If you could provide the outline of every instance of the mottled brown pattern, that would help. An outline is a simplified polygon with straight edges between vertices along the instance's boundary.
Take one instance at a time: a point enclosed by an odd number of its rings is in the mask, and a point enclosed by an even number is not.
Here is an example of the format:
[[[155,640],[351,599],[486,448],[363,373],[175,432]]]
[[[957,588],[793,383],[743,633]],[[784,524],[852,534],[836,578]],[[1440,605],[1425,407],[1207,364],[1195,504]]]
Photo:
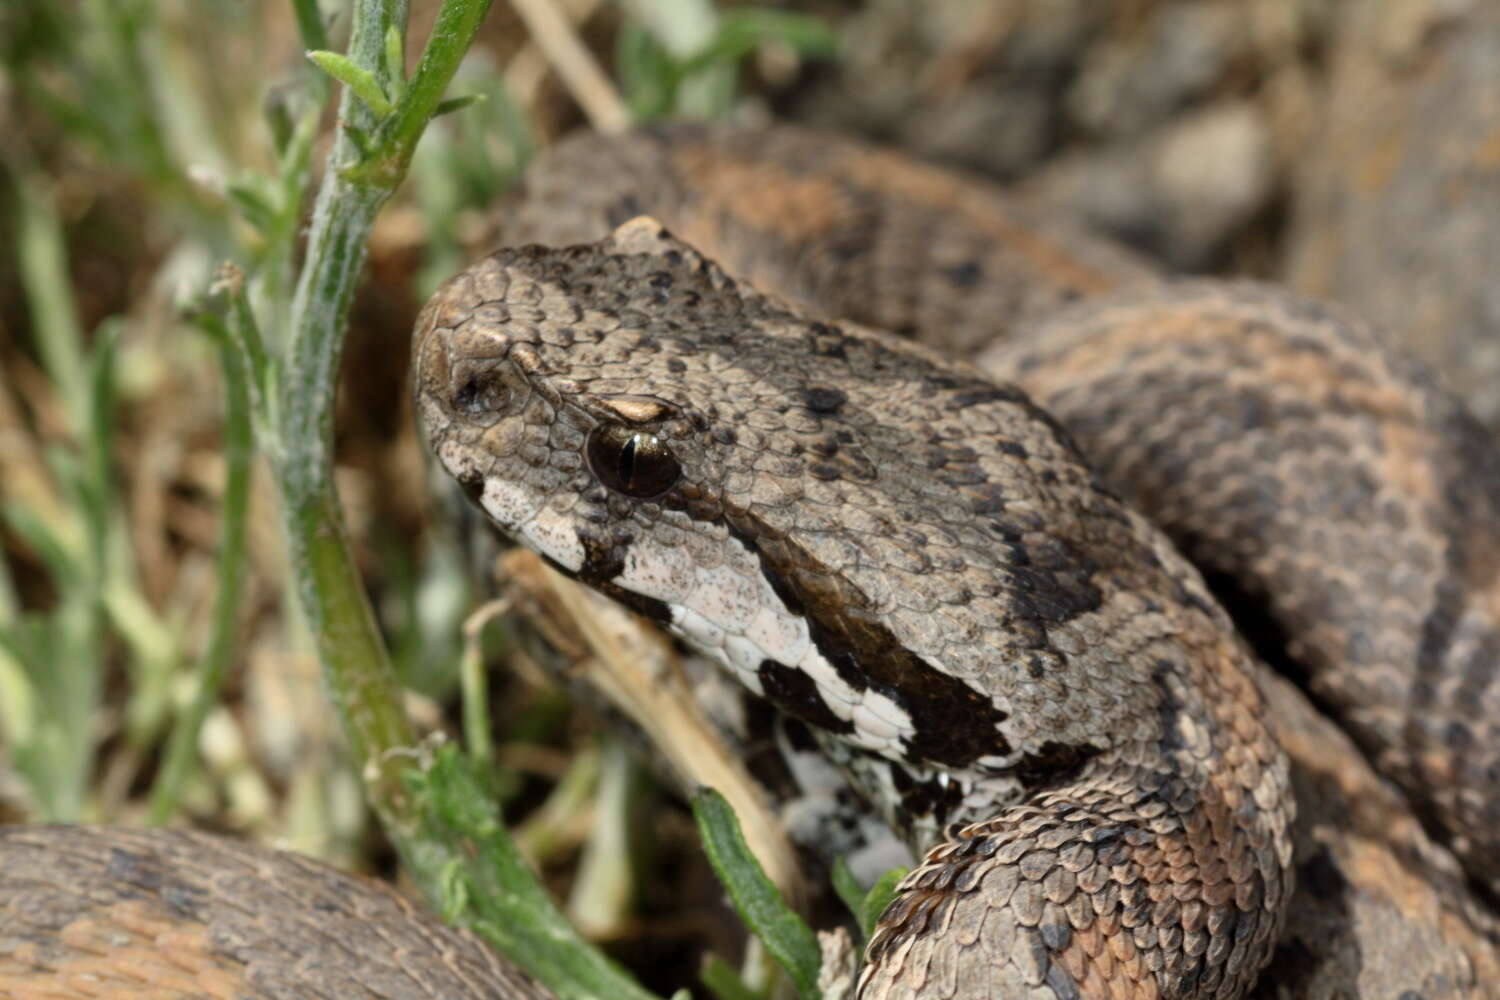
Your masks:
[[[1351,529],[1312,518],[1300,537],[1261,536],[1263,517],[1237,523],[1242,551],[1280,553],[1290,574],[1287,592],[1306,604],[1291,626],[1254,637],[1300,678],[1312,676],[1322,698],[1337,690],[1353,726],[1399,774],[1418,766],[1429,821],[1445,836],[1454,835],[1481,880],[1495,874],[1473,845],[1496,798],[1483,764],[1496,745],[1486,701],[1496,659],[1481,638],[1495,600],[1490,546],[1455,546],[1439,540],[1416,517],[1411,535],[1389,521],[1436,507],[1450,510],[1449,540],[1472,510],[1489,517],[1462,469],[1487,469],[1488,452],[1465,430],[1443,443],[1467,418],[1423,377],[1372,340],[1361,358],[1327,356],[1284,337],[1320,311],[1275,293],[1260,292],[1259,321],[1246,351],[1261,352],[1246,376],[1230,375],[1228,397],[1175,423],[1181,442],[1148,448],[1142,442],[1169,440],[1153,423],[1178,405],[1137,380],[1097,422],[1127,426],[1111,438],[1184,498],[1199,490],[1218,516],[1262,486],[1292,475],[1307,486],[1279,517],[1290,521],[1349,501],[1349,469],[1368,458],[1363,474],[1385,483],[1365,559],[1383,549],[1382,569],[1344,562]],[[634,212],[650,212],[738,274],[827,316],[848,315],[959,353],[995,341],[1110,283],[1142,287],[1155,279],[1132,260],[1053,224],[1038,225],[999,193],[847,142],[784,129],[678,128],[610,139],[583,136],[561,145],[534,172],[513,233],[557,244],[592,239]],[[1258,996],[1330,998],[1367,995],[1421,997],[1493,995],[1494,929],[1467,896],[1463,875],[1344,740],[1285,685],[1267,678],[1292,747],[1294,783],[1309,799],[1296,828],[1299,867],[1309,876]],[[1126,369],[1164,344],[1179,345],[1172,364],[1196,370],[1203,346],[1191,344],[1201,316],[1180,310],[1097,340],[1097,363]],[[1276,383],[1303,435],[1293,442],[1227,449],[1218,471],[1191,462],[1212,452],[1226,427],[1257,418],[1238,378]],[[1032,962],[1030,977],[1055,968],[1101,995],[1129,995],[1129,975],[1106,975],[1095,936],[1086,932]],[[1325,450],[1312,461],[1305,419],[1325,406],[1362,412],[1369,422],[1355,456]],[[1358,632],[1370,609],[1327,613],[1328,607],[1362,591],[1373,578],[1393,587],[1374,634]],[[1467,735],[1419,755],[1445,705],[1467,708]],[[835,211],[774,214],[814,191],[827,191]],[[967,883],[942,906],[946,921],[963,911]],[[970,982],[971,995],[1002,995],[993,978]],[[937,949],[932,970],[948,969],[960,952]],[[1013,227],[1022,235],[987,250],[979,244]],[[1069,354],[1059,374],[1037,366],[1026,377],[1068,379]],[[1253,602],[1235,600],[1252,622],[1265,620]],[[1257,588],[1253,579],[1225,591],[1236,599]],[[1405,653],[1378,638],[1402,630]],[[1071,263],[1105,278],[1077,281]],[[909,958],[915,940],[884,946]],[[1456,558],[1434,567],[1434,545]],[[1355,659],[1317,661],[1316,649]],[[1458,467],[1428,451],[1464,456]],[[800,195],[780,201],[786,179]],[[930,885],[916,896],[937,907]],[[1065,988],[1048,986],[1042,995],[1070,996]],[[744,190],[752,176],[775,182]],[[1027,252],[1028,235],[1048,251]],[[1230,494],[1225,480],[1246,484]],[[1429,613],[1440,600],[1450,613]]]
[[[909,344],[851,326],[817,323],[751,291],[643,218],[596,246],[501,251],[451,282],[425,310],[414,345],[418,406],[437,455],[457,478],[483,484],[486,507],[501,525],[558,560],[619,566],[608,583],[672,604],[691,603],[691,584],[664,593],[658,576],[693,573],[745,545],[790,614],[809,621],[812,644],[850,690],[878,693],[918,726],[894,747],[853,743],[847,765],[857,776],[879,773],[874,760],[896,760],[920,777],[939,759],[966,796],[949,818],[972,824],[930,854],[870,946],[864,997],[906,996],[947,961],[954,984],[984,976],[1001,995],[1046,984],[1061,999],[1073,988],[1063,957],[1072,933],[1131,934],[1138,961],[1131,965],[1162,997],[1240,997],[1268,956],[1289,894],[1287,765],[1267,732],[1252,662],[1194,572],[1150,525],[1100,489],[1064,435],[1022,396]],[[638,500],[602,488],[578,457],[578,443],[619,415],[607,400],[621,394],[656,398],[671,416],[635,428],[669,444],[682,475],[664,495]],[[1013,776],[1022,759],[1068,761],[1066,770],[1027,788]],[[924,700],[924,687],[936,683],[964,686],[985,710],[953,697],[944,716]],[[921,748],[961,733],[962,757],[946,760]],[[1078,772],[1057,743],[1090,745]],[[888,801],[893,821],[911,830],[920,819]],[[643,559],[669,568],[631,578]],[[827,706],[801,715],[814,726],[827,719]],[[1072,873],[1079,851],[1100,856]],[[732,608],[714,626],[733,633]],[[947,934],[917,933],[942,919]],[[816,687],[828,706],[836,687]]]
[[[1269,613],[1269,627],[1251,637],[1306,677],[1309,690],[1341,720],[1382,771],[1393,777],[1474,874],[1500,899],[1500,461],[1488,434],[1417,366],[1395,356],[1372,329],[1343,312],[1256,286],[1195,282],[1133,293],[1069,310],[1022,333],[981,360],[999,376],[1018,379],[1072,430],[1103,474],[1164,529],[1213,580],[1232,581],[1236,596]]]
[[[995,190],[847,142],[789,129],[676,128],[617,138],[578,137],[542,158],[511,221],[513,237],[577,243],[648,211],[741,276],[825,319],[850,315],[964,354],[1024,325],[1062,339],[999,350],[986,363],[1021,376],[1078,434],[1108,480],[1143,504],[1208,565],[1265,652],[1309,685],[1420,803],[1423,816],[1471,865],[1468,877],[1338,730],[1285,682],[1258,671],[1196,574],[1145,520],[1114,502],[1051,420],[1019,393],[866,330],[808,319],[754,294],[645,221],[596,247],[500,254],[452,281],[425,311],[418,337],[419,400],[439,454],[474,496],[524,510],[575,575],[667,622],[672,606],[624,583],[644,551],[674,552],[732,585],[737,550],[827,658],[828,675],[768,660],[746,676],[837,740],[862,731],[830,708],[839,688],[881,696],[916,729],[880,745],[828,746],[890,817],[920,839],[939,818],[958,821],[909,878],[871,942],[864,997],[1210,998],[1488,998],[1500,991],[1494,919],[1467,894],[1466,877],[1494,880],[1497,552],[1491,449],[1458,407],[1360,325],[1276,292],[1209,285],[1143,292],[1075,312],[1057,312],[1069,300],[1158,279],[1129,256],[1020,209]],[[1,939],[0,976],[31,974],[42,948],[84,947],[79,967],[98,972],[96,927],[132,950],[178,920],[105,891],[82,900],[68,933]],[[668,493],[632,500],[597,485],[579,455],[590,428],[617,420],[683,460]],[[0,836],[0,861],[25,841],[24,865],[50,865],[34,912],[52,912],[90,879],[60,877],[57,832]],[[236,959],[192,923],[176,939],[196,977],[237,976]],[[210,878],[229,849],[199,837],[172,847],[184,869]],[[958,684],[961,703],[988,705],[935,721],[917,689]],[[495,483],[525,484],[531,496],[490,494]]]
[[[0,827],[0,996],[20,1000],[124,1000],[143,996],[165,1000],[480,1000],[546,1000],[552,996],[469,935],[442,924],[383,884],[358,879],[308,859],[198,833],[75,827]]]
[[[1297,890],[1272,962],[1250,995],[1257,1000],[1340,1000],[1351,997],[1495,1000],[1500,994],[1500,959],[1495,918],[1465,892],[1465,874],[1450,854],[1430,841],[1397,792],[1374,774],[1346,736],[1283,679],[1269,676],[1264,683],[1279,738],[1291,759],[1298,814],[1294,832]]]
[[[785,126],[764,129],[674,124],[623,136],[576,135],[545,151],[528,174],[525,190],[505,213],[505,242],[562,245],[593,240],[637,214],[651,213],[712,259],[731,260],[735,276],[809,306],[827,318],[846,318],[900,332],[921,328],[931,344],[964,356],[991,340],[998,325],[1025,316],[1040,316],[1075,298],[1151,279],[1152,269],[1125,250],[1086,237],[1062,221],[1041,215],[982,182],[941,171],[842,138]]]

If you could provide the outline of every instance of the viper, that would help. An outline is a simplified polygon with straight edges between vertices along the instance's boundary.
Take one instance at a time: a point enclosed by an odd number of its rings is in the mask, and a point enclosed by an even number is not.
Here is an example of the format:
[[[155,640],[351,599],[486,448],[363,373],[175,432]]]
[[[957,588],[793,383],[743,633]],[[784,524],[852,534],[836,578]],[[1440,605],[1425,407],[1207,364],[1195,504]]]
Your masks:
[[[435,457],[502,531],[564,572],[653,620],[808,732],[869,809],[922,855],[868,942],[860,997],[1237,998],[1248,996],[1494,996],[1500,981],[1490,903],[1500,894],[1500,470],[1490,438],[1432,378],[1350,313],[1260,285],[1166,280],[1143,262],[977,182],[852,142],[787,127],[673,126],[618,136],[583,135],[549,150],[505,212],[508,246],[450,280],[424,308],[413,338],[414,398]]]
[[[1246,635],[1336,716],[1488,893],[1500,885],[1500,644],[1500,469],[1487,434],[1424,373],[1345,313],[1262,286],[1164,281],[1133,258],[1011,204],[993,190],[879,151],[799,130],[677,127],[621,138],[581,137],[539,164],[511,217],[514,248],[481,261],[438,292],[418,322],[413,359],[418,408],[437,458],[503,531],[569,574],[652,618],[786,714],[802,721],[875,810],[925,852],[868,946],[860,996],[1242,997],[1271,956],[1292,892],[1294,797],[1258,659],[1223,607],[1236,608]]]

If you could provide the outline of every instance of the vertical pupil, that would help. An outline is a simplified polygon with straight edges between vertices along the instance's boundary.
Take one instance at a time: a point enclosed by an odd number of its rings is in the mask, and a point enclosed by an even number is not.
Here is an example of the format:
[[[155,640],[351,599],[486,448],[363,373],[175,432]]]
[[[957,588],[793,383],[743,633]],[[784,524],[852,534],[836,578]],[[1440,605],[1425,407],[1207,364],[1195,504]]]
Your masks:
[[[628,484],[633,483],[633,467],[638,444],[640,438],[640,434],[632,434],[623,445],[620,453],[618,469],[621,481]]]

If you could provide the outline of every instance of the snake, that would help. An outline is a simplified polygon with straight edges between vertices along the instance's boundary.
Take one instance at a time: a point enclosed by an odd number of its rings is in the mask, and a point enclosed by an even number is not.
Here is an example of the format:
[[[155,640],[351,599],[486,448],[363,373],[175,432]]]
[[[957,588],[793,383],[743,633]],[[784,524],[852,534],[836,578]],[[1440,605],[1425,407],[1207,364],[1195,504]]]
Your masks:
[[[413,335],[413,397],[433,455],[503,534],[665,629],[801,726],[877,815],[922,853],[866,944],[858,997],[1157,998],[1494,996],[1500,985],[1492,904],[1500,894],[1500,468],[1488,436],[1435,378],[1353,314],[1263,285],[1166,278],[1140,259],[975,180],[855,142],[788,126],[677,125],[563,140],[541,158],[504,214],[507,246],[449,280],[424,307]],[[534,996],[513,983],[494,995]]]

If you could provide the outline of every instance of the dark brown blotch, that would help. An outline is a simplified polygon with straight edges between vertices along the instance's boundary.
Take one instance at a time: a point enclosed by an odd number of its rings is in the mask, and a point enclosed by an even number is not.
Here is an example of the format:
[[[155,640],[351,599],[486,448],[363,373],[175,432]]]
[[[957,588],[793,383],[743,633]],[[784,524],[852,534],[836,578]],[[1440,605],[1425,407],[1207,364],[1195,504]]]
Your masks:
[[[796,718],[829,732],[846,735],[855,731],[852,723],[839,717],[833,713],[819,691],[815,680],[805,671],[791,667],[771,659],[764,659],[760,665],[758,673],[764,696],[779,708]]]
[[[837,388],[829,386],[810,386],[803,389],[802,395],[804,403],[809,410],[821,414],[836,414],[847,402],[847,393]]]
[[[758,556],[763,575],[791,613],[804,615],[815,647],[855,691],[875,690],[894,700],[911,718],[916,732],[907,747],[911,758],[954,767],[968,767],[981,757],[1008,755],[1011,749],[997,727],[1009,717],[986,694],[933,666],[909,650],[869,610],[867,597],[832,573],[801,546],[771,529],[750,514],[721,519],[732,535]]]
[[[1012,768],[1012,772],[1029,793],[1060,786],[1071,781],[1079,775],[1088,762],[1101,754],[1100,748],[1090,743],[1068,744],[1055,741],[1045,741],[1037,750],[1023,754]]]

